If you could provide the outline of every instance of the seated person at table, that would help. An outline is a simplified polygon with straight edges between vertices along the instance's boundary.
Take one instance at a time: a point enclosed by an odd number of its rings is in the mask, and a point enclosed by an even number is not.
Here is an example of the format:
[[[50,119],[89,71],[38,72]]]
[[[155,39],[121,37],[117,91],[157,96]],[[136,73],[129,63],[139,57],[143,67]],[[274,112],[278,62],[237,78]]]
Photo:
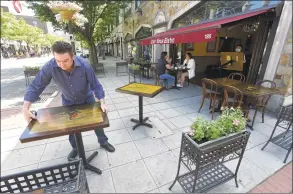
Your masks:
[[[108,109],[104,99],[105,95],[102,85],[99,82],[91,66],[86,60],[78,56],[74,56],[72,47],[69,43],[62,41],[57,41],[52,45],[52,50],[54,57],[44,65],[31,84],[28,88],[24,97],[23,113],[26,120],[28,123],[32,118],[37,119],[29,110],[32,103],[36,101],[49,83],[53,79],[62,93],[62,102],[63,106],[90,103],[95,103],[95,96],[100,102],[102,111],[107,113]],[[96,129],[95,132],[101,147],[110,152],[114,152],[115,148],[108,142],[108,139],[104,132],[104,129]],[[68,156],[68,160],[74,160],[78,154],[74,134],[69,134],[69,141],[73,149]]]
[[[170,65],[171,61],[167,55],[167,52],[163,52],[161,53],[161,57],[158,61],[156,65],[156,71],[157,77],[158,75],[161,80],[167,80],[167,84],[164,83],[166,82],[163,82],[163,84],[167,89],[173,85],[175,80],[175,78],[167,73],[167,69],[170,69]]]
[[[183,63],[184,66],[188,68],[189,68],[189,70],[185,70],[179,71],[178,76],[179,84],[176,86],[180,87],[184,87],[183,86],[185,80],[185,77],[188,77],[190,79],[194,77],[195,75],[195,61],[192,57],[192,54],[188,52],[187,54],[186,52],[186,58]]]

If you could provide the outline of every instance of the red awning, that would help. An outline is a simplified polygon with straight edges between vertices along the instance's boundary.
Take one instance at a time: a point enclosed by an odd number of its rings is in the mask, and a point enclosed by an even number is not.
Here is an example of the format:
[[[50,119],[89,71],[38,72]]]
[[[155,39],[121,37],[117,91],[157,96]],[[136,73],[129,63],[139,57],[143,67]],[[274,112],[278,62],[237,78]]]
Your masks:
[[[141,40],[140,43],[141,45],[160,44],[172,44],[183,43],[202,42],[206,42],[215,40],[217,29],[219,29],[223,23],[224,24],[225,24],[243,19],[261,14],[267,12],[273,8],[275,8],[271,6],[264,9],[251,11],[244,14],[231,16],[214,21],[207,22],[190,26],[173,29],[162,33],[157,34],[151,37]]]

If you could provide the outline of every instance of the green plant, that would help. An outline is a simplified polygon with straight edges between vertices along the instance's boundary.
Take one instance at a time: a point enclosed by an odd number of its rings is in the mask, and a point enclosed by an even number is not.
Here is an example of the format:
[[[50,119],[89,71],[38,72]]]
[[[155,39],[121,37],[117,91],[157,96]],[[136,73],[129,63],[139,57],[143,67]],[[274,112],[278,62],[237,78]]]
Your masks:
[[[129,66],[129,68],[135,70],[139,70],[140,68],[140,66],[138,65],[133,65]]]
[[[215,121],[213,121],[207,120],[201,117],[197,117],[191,127],[191,131],[189,132],[189,136],[190,136],[195,140],[198,142],[205,141],[207,141],[219,138],[223,136],[230,135],[228,134],[239,132],[245,128],[246,124],[246,119],[247,118],[243,117],[243,113],[240,108],[233,109],[235,108],[226,108],[222,111],[222,115]]]

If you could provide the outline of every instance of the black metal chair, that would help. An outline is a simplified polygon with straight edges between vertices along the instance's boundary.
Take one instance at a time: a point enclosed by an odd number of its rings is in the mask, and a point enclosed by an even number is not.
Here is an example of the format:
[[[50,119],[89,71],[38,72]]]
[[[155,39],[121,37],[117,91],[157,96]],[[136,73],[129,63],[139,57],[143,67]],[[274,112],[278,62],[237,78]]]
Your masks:
[[[265,144],[261,150],[265,150],[263,149],[269,144],[267,143],[271,142],[281,147],[286,150],[287,150],[287,153],[283,162],[284,163],[286,163],[288,156],[292,149],[292,103],[291,105],[285,106],[282,107],[276,123],[271,135],[269,139],[266,144]],[[273,137],[277,127],[282,127],[280,128],[286,129],[286,131],[274,137]],[[285,127],[279,124],[284,123],[288,125]],[[291,131],[290,129],[291,127]]]
[[[128,62],[116,62],[116,75],[117,77],[119,73],[128,73],[126,74],[130,73],[128,71]],[[119,72],[118,69],[122,67],[125,67],[125,71],[123,72]]]
[[[99,63],[92,65],[94,69],[95,72],[104,74],[105,78],[106,76],[104,66],[104,64],[102,63]]]

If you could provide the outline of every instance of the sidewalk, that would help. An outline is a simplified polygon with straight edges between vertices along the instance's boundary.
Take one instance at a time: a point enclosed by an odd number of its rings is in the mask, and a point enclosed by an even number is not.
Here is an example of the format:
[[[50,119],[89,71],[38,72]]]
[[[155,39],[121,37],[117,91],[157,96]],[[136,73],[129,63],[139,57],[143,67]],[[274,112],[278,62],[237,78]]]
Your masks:
[[[128,83],[128,76],[115,76],[115,63],[120,60],[108,57],[107,60],[100,60],[104,65],[107,71],[106,76],[99,79],[105,91],[105,99],[109,109],[108,115],[110,127],[104,129],[110,143],[117,149],[114,153],[109,153],[100,147],[94,132],[83,132],[84,145],[87,157],[94,151],[99,151],[98,156],[92,160],[91,164],[101,169],[104,174],[98,175],[86,170],[90,191],[94,193],[147,193],[162,193],[167,192],[180,193],[184,192],[177,182],[171,192],[168,189],[176,175],[180,150],[182,132],[187,132],[195,117],[202,116],[210,119],[209,108],[209,103],[205,103],[200,114],[198,110],[200,105],[202,89],[198,86],[187,86],[179,90],[164,91],[153,98],[144,98],[144,116],[148,117],[153,125],[152,129],[141,126],[132,131],[133,123],[129,120],[138,116],[138,97],[115,92],[115,89]],[[67,156],[71,149],[67,136],[63,136],[24,144],[20,143],[18,139],[26,126],[21,113],[13,110],[5,110],[15,115],[1,119],[1,176],[67,162]],[[251,191],[261,191],[253,189],[284,166],[283,160],[287,151],[273,144],[269,144],[264,151],[261,151],[262,146],[268,139],[273,129],[276,119],[266,114],[264,123],[261,122],[261,113],[256,116],[255,129],[251,133],[237,178],[240,187],[236,188],[234,179],[210,191],[212,193],[243,193]],[[52,107],[61,105],[60,92],[43,105]],[[166,133],[162,134],[159,138],[152,138],[152,130],[165,129]],[[292,152],[288,158],[286,169],[287,174],[292,171]],[[234,171],[237,165],[236,160],[227,162],[227,167]],[[155,83],[152,79],[143,79],[141,83]],[[281,184],[286,182],[280,177]]]
[[[291,162],[284,167],[271,176],[269,177],[260,184],[248,192],[251,193],[292,193],[292,162]]]

